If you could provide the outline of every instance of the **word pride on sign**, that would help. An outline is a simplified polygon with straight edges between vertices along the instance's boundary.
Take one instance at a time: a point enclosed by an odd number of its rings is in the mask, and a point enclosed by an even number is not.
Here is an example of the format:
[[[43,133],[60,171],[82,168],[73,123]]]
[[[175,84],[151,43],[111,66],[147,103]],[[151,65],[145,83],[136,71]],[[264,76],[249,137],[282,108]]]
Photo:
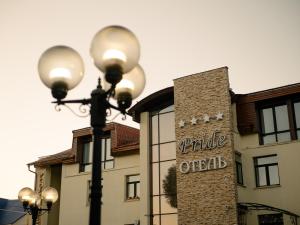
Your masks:
[[[226,143],[226,137],[225,135],[221,135],[221,132],[217,130],[216,130],[209,136],[204,135],[204,137],[196,139],[194,138],[186,138],[180,141],[179,144],[179,149],[182,154],[185,154],[189,152],[189,150],[193,151],[210,150],[223,147]]]
[[[180,172],[182,173],[197,172],[211,170],[222,169],[226,167],[227,166],[227,162],[225,160],[222,156],[215,156],[217,157],[213,157],[204,159],[188,161],[184,161],[180,163],[179,168]]]

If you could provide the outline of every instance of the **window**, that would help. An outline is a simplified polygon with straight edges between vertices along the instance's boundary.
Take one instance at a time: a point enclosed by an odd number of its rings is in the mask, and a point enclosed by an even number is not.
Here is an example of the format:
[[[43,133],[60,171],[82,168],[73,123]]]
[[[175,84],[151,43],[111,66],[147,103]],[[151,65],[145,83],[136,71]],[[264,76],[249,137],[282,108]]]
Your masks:
[[[112,155],[111,154],[111,139],[109,138],[103,138],[102,141],[102,168],[105,169],[110,169],[114,168],[114,159]]]
[[[280,106],[276,106],[262,109],[261,112],[261,117],[262,135],[263,143],[265,144],[277,142],[287,141],[291,140],[290,129],[287,105],[278,105]]]
[[[258,215],[259,225],[281,225],[285,224],[283,222],[283,215],[280,213],[276,214],[270,214]]]
[[[274,100],[273,102],[266,104],[264,103],[259,105],[260,123],[260,144],[266,144],[293,140],[300,139],[300,104],[299,100],[291,99],[284,100]]]
[[[175,121],[174,106],[171,105],[160,110],[151,113],[150,122],[151,120],[151,143],[150,147],[151,151],[151,184],[151,224],[154,225],[177,225],[177,205],[176,170],[176,152],[175,129]]]
[[[256,183],[257,187],[266,186],[277,185],[281,184],[279,182],[278,163],[277,155],[272,155],[268,156],[258,157],[254,158],[255,171],[256,179]]]
[[[235,159],[236,167],[237,183],[241,185],[243,185],[243,179],[242,164],[241,154],[239,153],[235,153]]]
[[[300,102],[295,102],[293,106],[294,106],[294,113],[296,124],[296,126],[297,138],[300,139]]]
[[[86,138],[82,140],[81,149],[82,147],[82,155],[80,165],[80,172],[90,172],[92,169],[93,148],[93,143],[91,139],[92,138]],[[112,155],[111,157],[111,139],[109,138],[104,138],[100,141],[102,141],[102,161],[101,159],[102,165],[102,169],[110,169],[114,168],[114,159]]]
[[[126,199],[139,199],[140,197],[140,176],[138,175],[129,175],[131,176],[127,176],[126,181]]]
[[[92,168],[92,143],[90,139],[84,139],[82,145],[82,160],[80,164],[80,172],[90,172]]]

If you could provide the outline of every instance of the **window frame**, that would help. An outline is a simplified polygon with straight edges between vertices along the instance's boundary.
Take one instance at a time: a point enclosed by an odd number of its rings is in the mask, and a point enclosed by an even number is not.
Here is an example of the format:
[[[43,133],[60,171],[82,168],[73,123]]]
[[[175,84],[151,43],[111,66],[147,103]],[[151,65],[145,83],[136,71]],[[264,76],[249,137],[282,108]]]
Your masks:
[[[176,212],[162,212],[162,199],[166,198],[166,196],[161,189],[162,185],[161,184],[161,168],[162,164],[170,162],[174,162],[176,165],[176,156],[173,158],[163,160],[162,161],[160,157],[161,145],[175,143],[175,151],[176,149],[176,137],[174,137],[174,140],[170,140],[161,142],[160,131],[160,119],[161,115],[165,115],[171,113],[175,113],[175,106],[173,102],[172,103],[161,105],[149,112],[149,122],[150,120],[149,129],[149,135],[150,141],[149,145],[150,149],[149,153],[150,173],[149,171],[150,179],[149,177],[150,185],[150,224],[153,224],[154,217],[157,217],[159,221],[159,224],[161,224],[165,216],[174,216],[172,215],[178,216],[178,212],[176,207]],[[158,189],[159,187],[158,193],[153,193],[153,169],[154,165],[157,165],[158,173]],[[152,123],[152,118],[157,116],[157,125],[156,129],[157,135],[157,141],[153,144],[153,128],[155,127]],[[153,162],[153,147],[157,147],[158,155],[158,159]],[[158,212],[156,213],[153,212],[154,206],[154,198],[156,198],[158,202]],[[174,130],[176,125],[174,120]],[[174,193],[175,196],[178,193]]]
[[[140,190],[138,192],[138,188],[140,189],[140,174],[133,174],[129,175],[126,175],[126,200],[139,200],[140,198]],[[133,176],[138,176],[139,178],[139,180],[137,181],[129,181],[129,178]],[[130,186],[131,188],[133,185],[133,191],[134,195],[133,197],[129,197],[130,190]]]
[[[273,213],[271,214],[263,214],[257,215],[258,217],[258,224],[261,225],[266,224],[264,223],[260,223],[262,222],[261,219],[263,217],[268,216],[272,216],[280,218],[282,221],[281,225],[282,223],[282,225],[284,224],[284,220],[283,215],[282,213]],[[274,225],[278,225],[278,221],[275,222],[277,223],[273,223]],[[269,223],[267,223],[267,224],[271,224]]]
[[[241,160],[241,162],[239,162],[235,157],[236,173],[236,180],[238,185],[244,186],[243,170],[242,163],[242,155],[241,153],[236,151],[235,154],[235,156],[239,156]],[[242,171],[241,172],[241,182],[239,179],[239,171]],[[240,168],[240,170],[238,169]]]
[[[79,161],[78,159],[79,167],[79,173],[83,173],[92,172],[92,167],[90,170],[86,170],[86,166],[92,165],[92,161],[90,162],[83,162],[84,158],[85,150],[84,145],[88,143],[89,145],[89,154],[93,154],[93,139],[91,135],[87,135],[89,136],[83,136],[79,138],[78,139],[78,147],[77,154],[79,154]],[[103,170],[113,169],[115,166],[114,157],[111,155],[112,143],[110,135],[104,135],[101,139],[102,154],[101,157],[101,165]],[[107,140],[110,140],[110,145],[109,143],[110,149],[110,156],[107,155],[107,149],[108,143],[107,145]],[[112,162],[112,166],[108,168],[107,164],[109,163]],[[104,147],[103,146],[103,140],[105,140]],[[112,157],[109,160],[108,157]]]
[[[267,135],[270,135],[275,134],[276,141],[272,144],[278,143],[278,141],[277,134],[284,133],[288,131],[289,131],[290,135],[290,141],[296,140],[300,140],[300,135],[298,138],[297,133],[297,131],[300,131],[300,128],[296,127],[296,113],[294,108],[294,104],[300,102],[300,98],[299,95],[293,95],[291,96],[276,98],[271,100],[258,102],[256,104],[256,114],[258,115],[257,124],[258,122],[259,143],[260,145],[264,145],[263,137]],[[278,133],[277,129],[276,122],[276,117],[274,113],[276,106],[286,105],[287,107],[289,130],[279,131]],[[274,129],[276,131],[269,133],[263,133],[263,120],[262,109],[272,108],[273,115]]]
[[[79,139],[80,144],[79,142],[80,153],[79,151],[80,156],[79,165],[79,171],[80,173],[91,172],[91,170],[89,171],[86,170],[86,168],[88,165],[92,165],[92,162],[83,162],[84,158],[85,150],[84,146],[86,145],[84,144],[89,144],[89,149],[88,147],[89,154],[92,154],[92,146],[91,148],[92,137],[90,136],[84,136]]]
[[[258,165],[257,162],[258,159],[263,158],[274,157],[274,156],[278,157],[279,156],[276,154],[272,154],[270,155],[258,156],[253,158],[254,164],[255,175],[256,187],[264,187],[279,186],[280,184],[279,166],[278,162],[278,158],[276,163],[271,163]],[[270,184],[270,178],[269,167],[274,166],[276,165],[277,166],[278,184]],[[265,168],[266,184],[267,185],[260,185],[259,182],[259,177],[260,179],[259,172],[259,168],[261,168],[261,167]]]

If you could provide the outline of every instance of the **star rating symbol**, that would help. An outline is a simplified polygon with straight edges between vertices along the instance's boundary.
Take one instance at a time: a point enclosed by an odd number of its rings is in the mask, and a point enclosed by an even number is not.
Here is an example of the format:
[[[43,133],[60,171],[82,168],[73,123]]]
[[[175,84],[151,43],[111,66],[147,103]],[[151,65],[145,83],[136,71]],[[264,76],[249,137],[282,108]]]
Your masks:
[[[208,123],[210,120],[210,118],[206,113],[203,117],[203,121],[206,123]]]
[[[185,122],[182,120],[180,120],[179,123],[179,127],[182,128],[185,126]]]
[[[194,117],[192,117],[192,119],[190,121],[192,125],[196,125],[197,124],[197,120],[199,120]]]
[[[222,120],[223,118],[223,113],[219,112],[216,114],[216,120]]]

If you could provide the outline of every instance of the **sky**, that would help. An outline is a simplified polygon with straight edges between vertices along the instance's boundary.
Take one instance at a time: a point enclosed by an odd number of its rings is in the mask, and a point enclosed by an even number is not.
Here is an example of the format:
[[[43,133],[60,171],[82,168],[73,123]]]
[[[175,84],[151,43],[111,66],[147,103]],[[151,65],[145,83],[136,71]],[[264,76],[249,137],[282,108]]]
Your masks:
[[[22,0],[0,0],[0,93],[1,97],[0,136],[1,143],[0,170],[0,197],[14,199],[22,187],[28,186],[34,188],[34,175],[27,170],[26,164],[34,161],[43,156],[57,153],[70,148],[72,143],[72,130],[89,127],[89,117],[80,119],[64,108],[59,112],[55,111],[50,91],[40,81],[37,70],[37,63],[41,54],[48,48],[57,45],[67,45],[77,50],[84,60],[85,66],[85,76],[79,85],[68,93],[68,99],[89,97],[90,93],[95,87],[98,78],[101,74],[93,64],[89,52],[91,40],[96,32],[106,26],[113,25],[122,25],[133,31],[139,40],[141,47],[140,63],[146,74],[146,87],[141,96],[133,101],[133,104],[154,92],[173,85],[173,79],[187,75],[225,66],[229,68],[230,85],[234,92],[239,94],[252,92],[300,82],[300,5],[300,0],[148,0],[108,0],[76,0]],[[136,127],[140,126],[129,117],[124,121],[118,116],[114,121]]]

